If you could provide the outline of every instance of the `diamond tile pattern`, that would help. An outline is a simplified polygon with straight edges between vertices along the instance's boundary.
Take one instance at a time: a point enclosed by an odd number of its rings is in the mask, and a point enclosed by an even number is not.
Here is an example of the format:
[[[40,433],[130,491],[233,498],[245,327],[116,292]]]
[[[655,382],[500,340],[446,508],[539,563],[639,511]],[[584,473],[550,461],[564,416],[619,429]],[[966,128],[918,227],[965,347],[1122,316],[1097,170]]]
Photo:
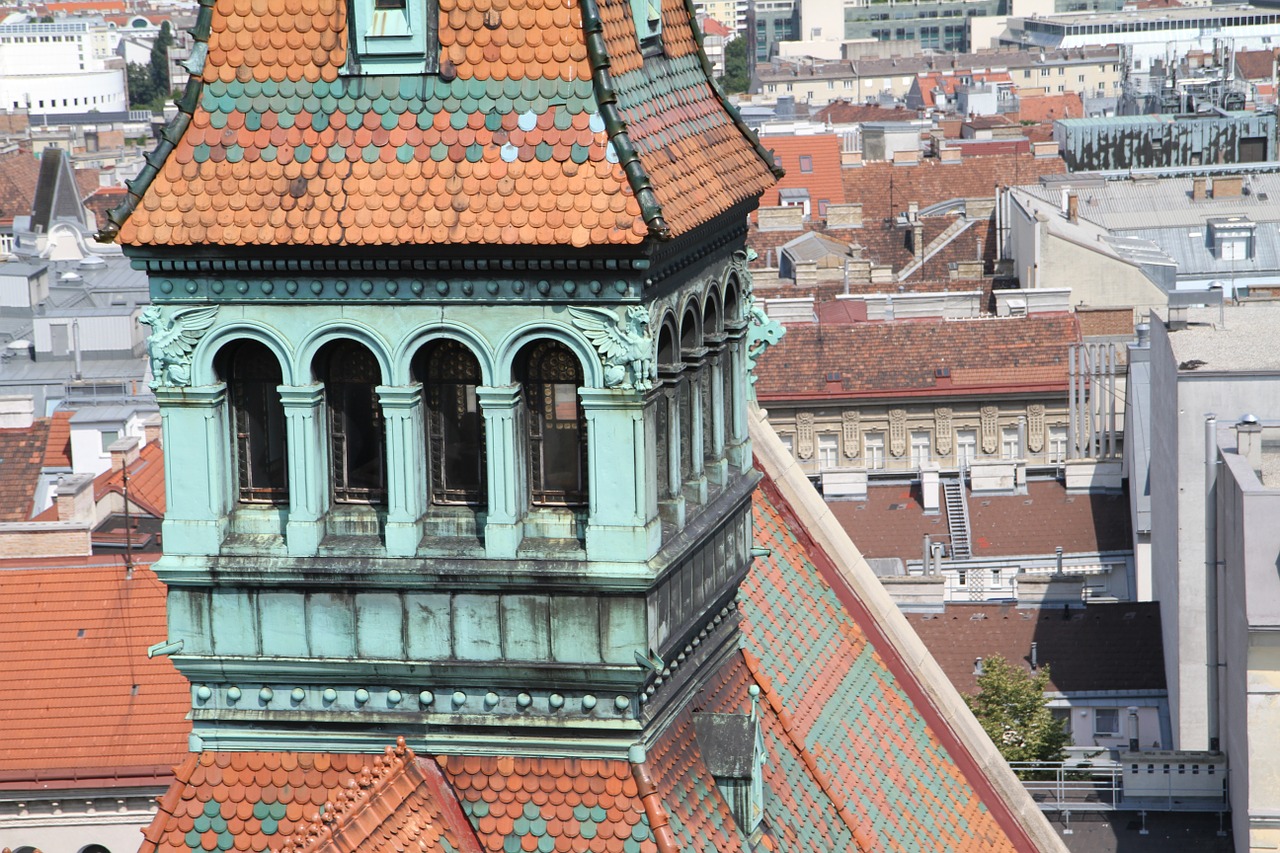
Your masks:
[[[581,6],[568,0],[439,0],[440,75],[339,76],[347,51],[347,9],[342,0],[216,0],[200,97],[188,127],[118,234],[121,242],[136,245],[512,244],[574,245],[638,243],[650,232],[601,114],[583,32]],[[686,8],[681,0],[664,2],[663,56],[641,58],[627,0],[609,0],[600,6],[620,111],[672,234],[678,234],[763,191],[774,178],[704,75]]]
[[[564,851],[606,853],[656,853],[657,847],[628,761],[609,760],[503,757],[455,757],[438,758],[442,771],[453,787],[485,850],[507,853]]]
[[[763,699],[779,703],[774,710],[783,729],[811,755],[816,776],[828,780],[836,797],[852,816],[859,846],[896,851],[992,851],[1016,848],[948,751],[943,747],[921,708],[912,702],[864,629],[827,584],[770,491],[765,487],[756,493],[754,519],[755,542],[772,553],[756,559],[740,593],[745,659],[761,684]]]

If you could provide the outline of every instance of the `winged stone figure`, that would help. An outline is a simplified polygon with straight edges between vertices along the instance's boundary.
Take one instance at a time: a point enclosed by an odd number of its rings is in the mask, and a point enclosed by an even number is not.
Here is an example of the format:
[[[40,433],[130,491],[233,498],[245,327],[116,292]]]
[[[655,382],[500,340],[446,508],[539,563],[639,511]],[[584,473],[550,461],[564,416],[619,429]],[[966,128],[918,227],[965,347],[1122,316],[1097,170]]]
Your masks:
[[[569,306],[568,310],[575,326],[585,334],[597,350],[605,367],[605,386],[611,388],[631,388],[643,392],[650,390],[653,384],[652,337],[649,330],[650,322],[648,309],[638,306],[630,306],[626,310],[624,319],[620,321],[613,312],[601,308]]]
[[[191,382],[191,360],[194,349],[202,335],[212,326],[218,310],[217,306],[181,308],[173,310],[166,318],[162,307],[151,305],[142,312],[138,321],[151,327],[152,333],[147,341],[153,379],[151,385],[153,390],[162,387],[189,386]]]

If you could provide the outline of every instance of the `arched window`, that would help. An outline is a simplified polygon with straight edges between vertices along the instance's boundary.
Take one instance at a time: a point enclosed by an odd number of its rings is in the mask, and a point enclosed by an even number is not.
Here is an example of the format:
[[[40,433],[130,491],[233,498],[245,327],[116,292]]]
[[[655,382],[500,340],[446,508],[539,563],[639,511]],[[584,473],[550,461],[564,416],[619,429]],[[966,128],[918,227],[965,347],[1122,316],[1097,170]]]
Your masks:
[[[554,341],[540,341],[527,348],[520,366],[524,397],[527,410],[531,497],[534,505],[581,505],[587,502],[587,432],[584,413],[578,397],[578,389],[584,381],[581,366],[570,349]]]
[[[694,415],[693,396],[701,393],[700,372],[688,374],[679,387],[680,423],[680,468],[682,479],[688,479],[693,473],[695,455],[701,457],[702,449],[693,447],[693,419]],[[700,363],[696,354],[701,345],[696,305],[690,304],[682,320],[680,342],[682,358],[686,363],[695,364]]]
[[[276,356],[263,344],[251,339],[232,343],[219,352],[219,373],[225,382],[232,413],[232,427],[235,439],[238,500],[243,503],[283,504],[288,502],[288,481],[285,416],[278,389],[282,382],[282,371]]]
[[[439,505],[454,504],[485,504],[485,428],[476,393],[481,381],[480,365],[471,351],[457,341],[443,340],[424,347],[414,359],[414,375],[422,382],[432,502]]]
[[[375,389],[380,379],[379,363],[366,347],[351,341],[339,341],[325,346],[317,356],[318,374],[325,386],[325,396],[329,414],[330,446],[333,498],[336,503],[357,504],[382,504],[386,499],[385,423]]]

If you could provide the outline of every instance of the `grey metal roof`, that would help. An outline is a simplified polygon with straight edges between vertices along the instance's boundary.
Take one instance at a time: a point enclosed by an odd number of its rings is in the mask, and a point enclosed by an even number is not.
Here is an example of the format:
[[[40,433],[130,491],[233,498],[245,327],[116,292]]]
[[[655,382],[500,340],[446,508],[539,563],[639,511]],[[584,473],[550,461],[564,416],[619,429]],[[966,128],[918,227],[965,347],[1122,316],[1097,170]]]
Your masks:
[[[36,264],[32,264],[15,261],[9,261],[4,263],[0,264],[0,276],[23,276],[29,278],[46,271],[49,267],[47,263]]]
[[[108,405],[104,406],[93,406],[79,407],[69,420],[72,425],[107,423],[122,423],[138,412],[156,408],[140,405]]]
[[[850,254],[849,247],[842,243],[822,236],[813,232],[809,232],[788,242],[781,247],[781,251],[785,252],[796,262],[817,261],[833,255],[842,257]]]
[[[1280,228],[1275,221],[1258,225],[1253,234],[1253,257],[1241,260],[1227,260],[1216,257],[1211,247],[1206,227],[1192,228],[1182,227],[1138,229],[1125,232],[1125,237],[1146,240],[1158,245],[1177,265],[1179,276],[1215,276],[1227,281],[1233,276],[1239,277],[1264,272],[1280,272]]]
[[[1248,195],[1192,201],[1193,177],[1108,180],[1098,185],[1096,175],[1085,175],[1078,191],[1067,176],[1047,184],[1024,185],[1018,189],[1036,198],[1059,205],[1064,188],[1072,188],[1079,198],[1079,216],[1112,231],[1142,230],[1157,227],[1185,227],[1202,226],[1209,217],[1244,215],[1261,224],[1280,222],[1280,173],[1250,173],[1243,178]]]

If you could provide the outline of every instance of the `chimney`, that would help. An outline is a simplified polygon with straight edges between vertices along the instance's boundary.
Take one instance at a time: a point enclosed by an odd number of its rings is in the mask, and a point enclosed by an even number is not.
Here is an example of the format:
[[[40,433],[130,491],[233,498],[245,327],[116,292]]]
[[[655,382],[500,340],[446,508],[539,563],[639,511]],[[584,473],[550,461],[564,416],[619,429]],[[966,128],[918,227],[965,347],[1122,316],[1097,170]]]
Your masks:
[[[29,395],[15,395],[13,396],[0,396],[0,429],[24,429],[32,426],[34,418],[34,409],[33,398]]]
[[[1070,223],[1077,223],[1079,219],[1078,214],[1078,205],[1079,201],[1077,193],[1070,193],[1067,199],[1067,218]]]
[[[112,443],[108,448],[111,458],[111,470],[118,471],[131,464],[138,459],[142,442],[138,436],[125,436]]]
[[[162,445],[162,416],[157,412],[142,420],[142,424],[144,433],[143,438],[143,445],[150,444]]]
[[[1206,178],[1202,177],[1197,177],[1193,179],[1192,197],[1193,201],[1202,201],[1207,198],[1206,187]]]
[[[1262,426],[1257,417],[1251,414],[1247,414],[1242,416],[1236,427],[1237,451],[1240,456],[1246,459],[1253,470],[1260,474],[1262,467]]]
[[[88,473],[79,475],[68,475],[59,479],[56,485],[56,502],[58,521],[68,522],[72,521],[91,522],[95,521],[95,506],[93,485],[94,477]]]
[[[1243,180],[1241,176],[1235,176],[1229,176],[1215,177],[1212,186],[1212,195],[1213,199],[1232,198],[1241,197]]]

